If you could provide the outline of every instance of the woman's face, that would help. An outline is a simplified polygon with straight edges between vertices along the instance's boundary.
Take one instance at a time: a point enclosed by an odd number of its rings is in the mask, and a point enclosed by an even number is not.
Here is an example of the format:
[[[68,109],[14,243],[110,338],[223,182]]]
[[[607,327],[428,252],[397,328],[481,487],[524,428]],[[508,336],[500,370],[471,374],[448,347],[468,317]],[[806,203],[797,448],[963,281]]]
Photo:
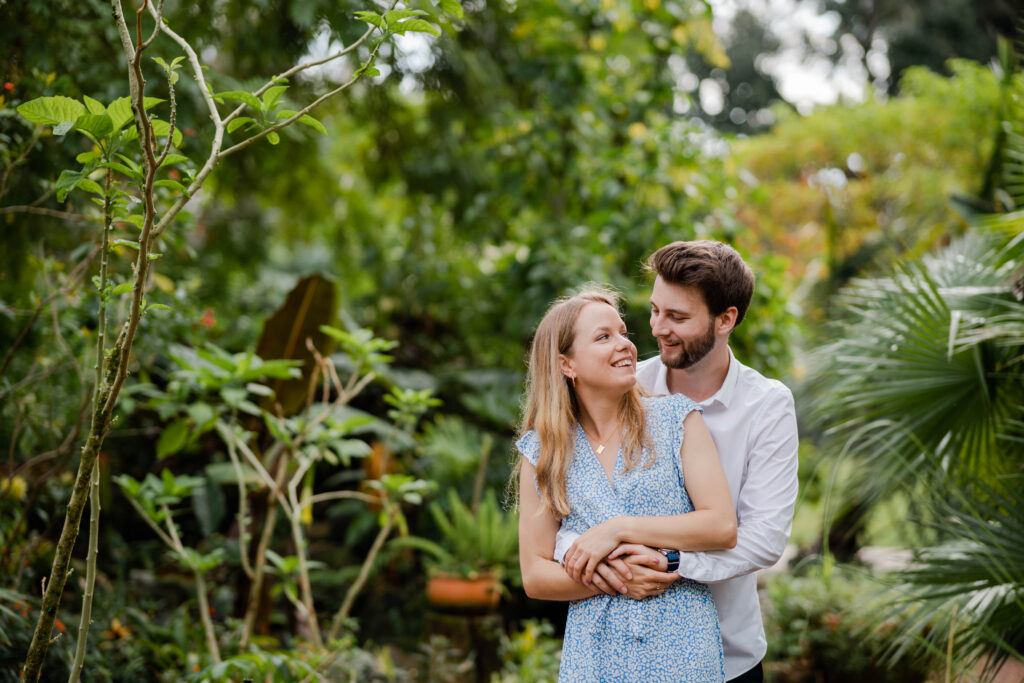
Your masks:
[[[635,346],[628,337],[626,327],[615,308],[603,303],[593,302],[587,304],[581,311],[576,321],[574,331],[575,337],[569,353],[562,357],[562,372],[569,377],[575,376],[576,391],[587,389],[624,393],[634,386],[637,353]]]

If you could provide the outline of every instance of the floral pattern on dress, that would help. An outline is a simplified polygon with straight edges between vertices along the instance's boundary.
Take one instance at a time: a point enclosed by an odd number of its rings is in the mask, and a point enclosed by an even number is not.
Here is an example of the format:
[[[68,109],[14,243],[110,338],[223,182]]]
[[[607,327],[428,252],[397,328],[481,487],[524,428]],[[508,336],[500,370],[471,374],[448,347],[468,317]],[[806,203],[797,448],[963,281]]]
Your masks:
[[[663,681],[705,683],[724,681],[724,663],[717,612],[708,586],[683,578],[659,595],[636,601],[624,596],[599,595],[570,603],[559,680],[569,682],[620,681]],[[685,489],[680,452],[684,434],[683,419],[698,405],[688,398],[678,394],[666,397],[645,398],[647,429],[657,457],[644,450],[641,465],[626,473],[620,448],[611,481],[591,448],[580,425],[576,427],[573,459],[567,474],[567,493],[572,513],[561,521],[564,527],[580,534],[612,517],[671,515],[694,511]],[[540,449],[539,436],[531,430],[516,443],[518,450],[536,467]]]

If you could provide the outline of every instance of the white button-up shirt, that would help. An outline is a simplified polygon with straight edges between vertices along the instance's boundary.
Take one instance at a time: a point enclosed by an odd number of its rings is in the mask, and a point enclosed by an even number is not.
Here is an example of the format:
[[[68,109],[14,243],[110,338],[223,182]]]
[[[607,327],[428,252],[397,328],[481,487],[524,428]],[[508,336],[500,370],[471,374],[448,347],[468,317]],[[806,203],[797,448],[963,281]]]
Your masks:
[[[757,665],[764,657],[767,647],[757,593],[755,571],[773,566],[782,555],[790,535],[798,485],[798,437],[793,397],[789,389],[779,381],[767,379],[756,371],[739,363],[730,352],[730,366],[723,384],[713,396],[700,403],[705,421],[717,448],[735,506],[738,523],[736,547],[729,550],[680,553],[679,573],[684,577],[709,584],[718,610],[725,658],[726,679],[732,679]],[[668,395],[666,366],[656,357],[638,364],[637,381],[652,395]],[[561,529],[557,535],[554,559],[558,562],[579,535]]]

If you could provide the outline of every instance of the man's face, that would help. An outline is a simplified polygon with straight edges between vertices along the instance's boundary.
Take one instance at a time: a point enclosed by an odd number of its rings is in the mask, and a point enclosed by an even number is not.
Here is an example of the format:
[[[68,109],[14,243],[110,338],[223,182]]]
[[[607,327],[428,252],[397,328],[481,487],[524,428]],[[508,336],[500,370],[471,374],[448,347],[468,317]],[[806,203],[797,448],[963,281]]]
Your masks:
[[[668,367],[674,369],[687,369],[703,359],[715,346],[715,321],[699,291],[693,288],[666,283],[659,275],[655,281],[650,300],[651,312],[650,322],[652,333],[658,341],[661,360]]]

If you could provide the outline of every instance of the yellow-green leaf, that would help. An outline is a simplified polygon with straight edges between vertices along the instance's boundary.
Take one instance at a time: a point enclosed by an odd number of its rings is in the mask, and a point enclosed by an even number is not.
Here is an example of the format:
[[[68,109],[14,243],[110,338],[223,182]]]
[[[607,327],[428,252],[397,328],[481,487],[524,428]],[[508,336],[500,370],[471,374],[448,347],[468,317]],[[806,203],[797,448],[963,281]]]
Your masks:
[[[24,103],[17,107],[17,112],[30,122],[45,125],[56,125],[62,123],[75,121],[86,112],[85,106],[76,100],[65,96],[54,96],[38,98]]]
[[[90,114],[99,115],[103,115],[108,114],[103,104],[87,95],[86,94],[83,98],[86,108]]]

